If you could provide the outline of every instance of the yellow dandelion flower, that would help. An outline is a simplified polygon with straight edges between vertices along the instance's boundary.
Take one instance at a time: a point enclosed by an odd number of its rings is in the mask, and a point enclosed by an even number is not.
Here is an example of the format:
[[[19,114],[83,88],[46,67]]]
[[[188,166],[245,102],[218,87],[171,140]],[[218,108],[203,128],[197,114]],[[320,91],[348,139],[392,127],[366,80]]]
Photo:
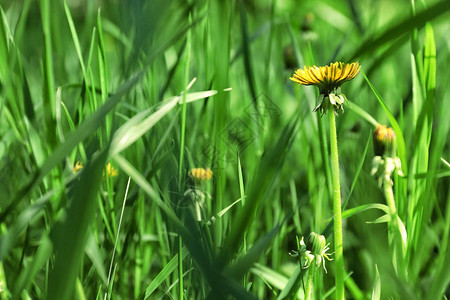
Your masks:
[[[319,105],[313,110],[315,111],[319,110],[323,113],[327,110],[330,104],[334,106],[336,111],[343,108],[345,97],[340,91],[340,87],[344,82],[349,81],[356,77],[360,70],[359,62],[349,64],[340,62],[336,62],[329,65],[320,67],[314,66],[296,70],[292,77],[289,79],[301,85],[313,85],[318,87],[320,92],[319,101]]]
[[[112,166],[110,162],[109,162],[106,167],[106,175],[109,177],[114,177],[118,175],[118,173],[117,169],[116,169]]]
[[[358,62],[348,64],[340,62],[335,62],[337,63],[332,63],[328,66],[316,67],[318,66],[308,67],[310,68],[304,67],[304,69],[298,69],[290,79],[291,80],[301,85],[313,85],[318,86],[321,91],[326,92],[330,92],[337,88],[345,82],[350,80],[354,78],[360,71],[360,67]]]
[[[77,161],[74,166],[73,169],[73,173],[75,174],[79,172],[83,167],[83,164],[81,162]]]
[[[208,167],[207,169],[201,168],[192,168],[188,173],[189,177],[196,181],[207,181],[211,179],[213,174],[213,173]]]

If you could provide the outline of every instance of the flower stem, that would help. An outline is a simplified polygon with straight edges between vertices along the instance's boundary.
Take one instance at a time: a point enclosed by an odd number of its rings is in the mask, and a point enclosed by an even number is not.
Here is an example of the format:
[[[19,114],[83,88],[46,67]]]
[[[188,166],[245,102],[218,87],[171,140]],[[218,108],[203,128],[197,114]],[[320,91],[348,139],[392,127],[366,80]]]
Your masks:
[[[310,300],[312,295],[313,285],[313,281],[315,274],[316,266],[316,262],[314,261],[310,266],[308,269],[308,273],[307,278],[305,293],[305,300]]]
[[[405,249],[402,238],[401,230],[397,215],[397,211],[395,201],[392,182],[388,179],[384,177],[383,180],[383,187],[385,196],[390,212],[391,220],[389,224],[389,243],[393,243],[392,247],[389,247],[392,251],[391,255],[393,260],[394,268],[401,278],[406,278],[406,271],[404,267],[404,261]]]
[[[344,274],[345,272],[344,267],[343,248],[342,225],[341,202],[339,171],[339,166],[337,142],[336,125],[335,115],[333,106],[332,105],[328,112],[330,125],[330,138],[331,160],[331,168],[333,188],[333,200],[334,222],[334,232],[335,254],[335,273],[336,295],[336,300],[344,300]]]
[[[391,182],[388,179],[384,178],[383,179],[383,184],[384,192],[386,199],[386,201],[390,210],[391,217],[395,217],[397,213],[396,206],[394,198],[393,190]]]
[[[183,256],[182,249],[183,247],[182,238],[180,234],[178,237],[178,266],[179,290],[179,298],[180,300],[184,299],[183,274]]]

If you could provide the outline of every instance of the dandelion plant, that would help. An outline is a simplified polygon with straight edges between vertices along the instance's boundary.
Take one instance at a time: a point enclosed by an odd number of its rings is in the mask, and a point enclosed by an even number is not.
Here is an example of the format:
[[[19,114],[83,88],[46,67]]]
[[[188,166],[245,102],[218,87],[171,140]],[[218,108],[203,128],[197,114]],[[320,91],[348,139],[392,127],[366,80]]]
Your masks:
[[[360,67],[358,62],[348,64],[340,62],[336,62],[326,66],[319,67],[315,66],[302,69],[298,69],[290,79],[300,85],[313,85],[319,88],[318,104],[313,111],[319,111],[322,115],[329,112],[331,157],[330,161],[332,174],[333,194],[334,235],[336,270],[335,278],[336,286],[336,299],[344,299],[344,277],[345,271],[344,266],[343,247],[342,226],[341,197],[339,173],[339,165],[336,126],[335,116],[339,111],[343,110],[343,105],[346,99],[345,95],[341,91],[340,86],[345,82],[353,79],[359,73]]]

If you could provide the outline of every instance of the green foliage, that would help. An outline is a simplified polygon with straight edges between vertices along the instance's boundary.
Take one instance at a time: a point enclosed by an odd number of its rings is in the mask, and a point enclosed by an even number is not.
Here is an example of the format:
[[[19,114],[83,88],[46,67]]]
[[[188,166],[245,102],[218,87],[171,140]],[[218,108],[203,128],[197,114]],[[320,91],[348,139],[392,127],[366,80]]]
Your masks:
[[[408,4],[396,1],[187,1],[87,1],[7,1],[0,2],[0,220],[0,299],[221,299],[303,299],[307,273],[289,253],[297,248],[296,238],[321,231],[332,246],[332,185],[327,120],[312,112],[316,104],[315,87],[297,87],[287,79],[303,65],[325,65],[332,61],[359,61],[363,72],[341,88],[349,100],[343,113],[336,117],[341,183],[346,297],[358,299],[444,299],[449,297],[450,167],[448,86],[449,2],[444,0]],[[377,179],[370,175],[372,164],[371,134],[378,123],[394,127],[404,176],[394,175],[389,204]],[[316,300],[332,296],[335,288],[335,261],[327,262],[327,271],[315,273],[312,293]],[[189,169],[203,167],[213,170],[212,180],[198,183],[188,176]],[[115,177],[107,167],[107,163],[119,172]],[[85,167],[77,171],[73,170],[78,161]]]

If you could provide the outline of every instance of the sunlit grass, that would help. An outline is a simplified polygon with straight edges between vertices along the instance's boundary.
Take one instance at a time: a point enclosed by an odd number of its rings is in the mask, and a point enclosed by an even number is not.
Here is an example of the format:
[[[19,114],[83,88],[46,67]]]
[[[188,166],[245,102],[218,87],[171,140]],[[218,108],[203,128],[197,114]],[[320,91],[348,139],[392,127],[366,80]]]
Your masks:
[[[328,119],[312,112],[319,103],[313,87],[298,88],[289,80],[295,69],[334,62],[359,62],[361,73],[342,87],[345,113],[336,116],[342,210],[345,297],[351,299],[445,299],[449,297],[450,265],[449,119],[448,90],[449,33],[449,1],[410,3],[338,1],[303,2],[289,1],[252,2],[244,1],[146,1],[24,1],[5,1],[0,4],[0,288],[1,299],[303,299],[306,290],[311,299],[335,298],[335,260],[325,262],[327,271],[308,271],[298,258],[289,255],[299,250],[297,241],[313,232],[321,233],[331,245],[328,253],[335,252],[333,226],[333,173],[329,163],[330,152]],[[397,152],[403,175],[395,172],[380,188],[378,178],[371,176],[373,154],[372,134],[379,123],[393,128],[397,139]]]

